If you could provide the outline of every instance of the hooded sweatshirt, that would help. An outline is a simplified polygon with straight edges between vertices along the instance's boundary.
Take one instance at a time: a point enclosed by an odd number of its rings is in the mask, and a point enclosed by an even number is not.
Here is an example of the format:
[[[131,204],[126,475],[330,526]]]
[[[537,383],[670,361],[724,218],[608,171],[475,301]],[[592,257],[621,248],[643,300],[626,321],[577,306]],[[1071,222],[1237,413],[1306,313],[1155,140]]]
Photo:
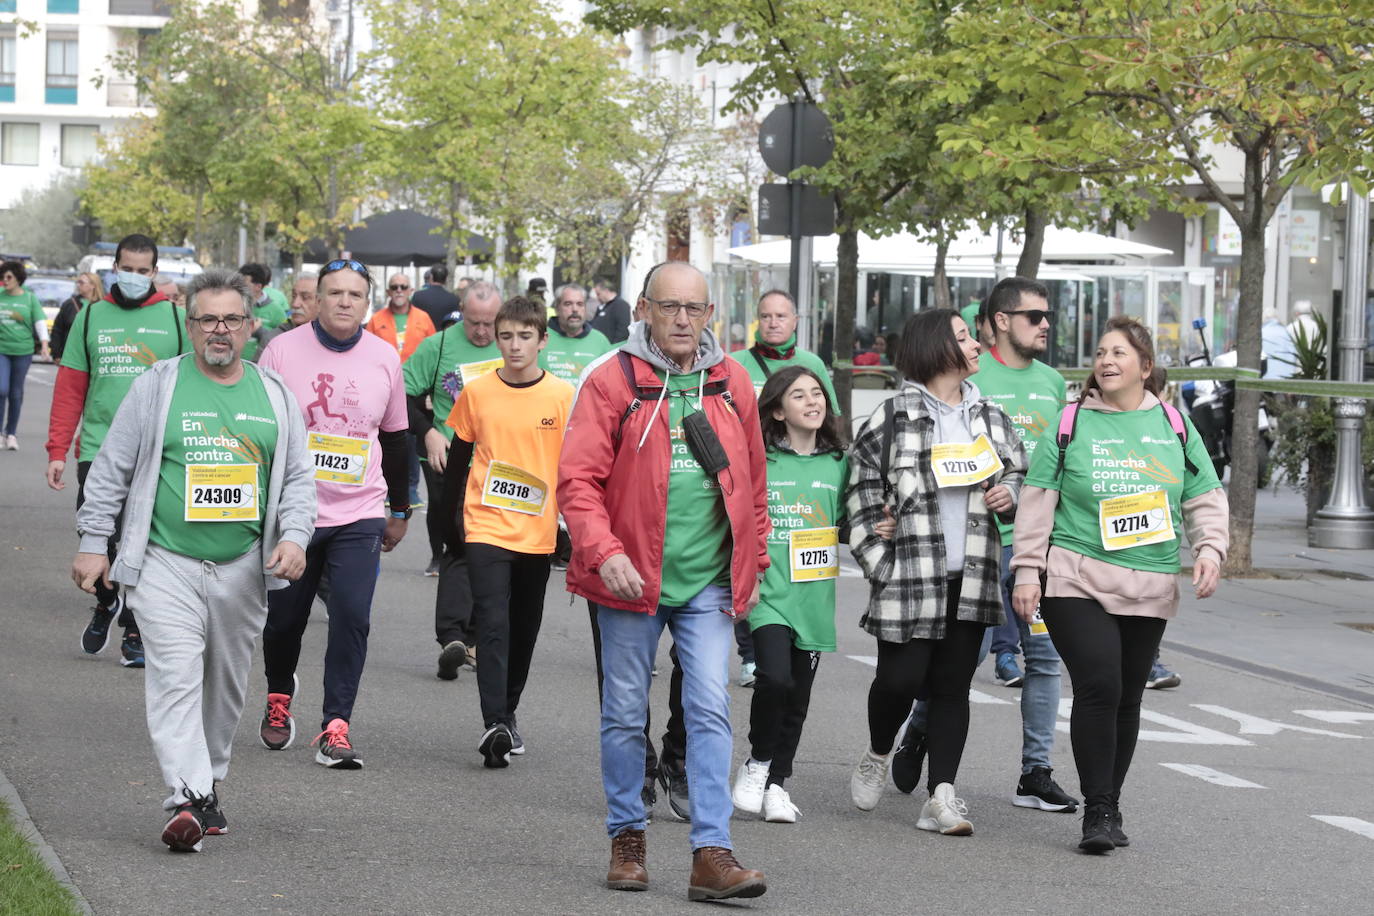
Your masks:
[[[907,384],[921,391],[925,408],[935,422],[935,443],[966,444],[974,441],[970,425],[970,412],[982,396],[973,382],[965,381],[961,383],[961,402],[957,405],[951,405],[935,396],[921,383],[908,380]],[[969,495],[974,485],[939,487],[937,496],[942,529],[947,532],[963,531],[967,525]],[[946,539],[947,568],[951,570],[962,569],[965,558],[964,538],[951,537]]]

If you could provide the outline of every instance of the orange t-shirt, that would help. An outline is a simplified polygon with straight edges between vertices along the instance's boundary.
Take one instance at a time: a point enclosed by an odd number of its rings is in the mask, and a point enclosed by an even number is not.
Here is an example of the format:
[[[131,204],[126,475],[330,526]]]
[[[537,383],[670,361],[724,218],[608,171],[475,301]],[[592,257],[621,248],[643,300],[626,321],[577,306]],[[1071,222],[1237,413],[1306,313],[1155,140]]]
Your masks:
[[[406,362],[425,338],[437,332],[428,314],[421,309],[413,306],[408,310],[406,317],[406,326],[403,336],[398,333],[396,317],[389,307],[384,306],[366,323],[366,330],[385,340],[396,348],[402,363]]]
[[[521,553],[546,554],[554,552],[558,517],[555,495],[559,459],[574,392],[573,386],[548,372],[532,384],[516,386],[504,381],[497,372],[492,372],[465,385],[446,421],[458,437],[475,445],[465,496],[464,513],[465,541],[488,544]]]

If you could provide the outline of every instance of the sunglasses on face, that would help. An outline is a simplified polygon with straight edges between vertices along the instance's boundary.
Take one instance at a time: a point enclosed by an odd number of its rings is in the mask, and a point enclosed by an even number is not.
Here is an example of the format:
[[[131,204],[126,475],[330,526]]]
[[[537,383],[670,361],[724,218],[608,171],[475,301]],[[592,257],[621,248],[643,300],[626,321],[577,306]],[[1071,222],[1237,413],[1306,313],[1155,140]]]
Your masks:
[[[405,291],[410,289],[410,285],[402,285],[392,284],[388,286],[388,291]]]
[[[1034,326],[1053,318],[1053,311],[1048,309],[1028,309],[1024,310],[1011,310],[1009,314],[1023,316]]]

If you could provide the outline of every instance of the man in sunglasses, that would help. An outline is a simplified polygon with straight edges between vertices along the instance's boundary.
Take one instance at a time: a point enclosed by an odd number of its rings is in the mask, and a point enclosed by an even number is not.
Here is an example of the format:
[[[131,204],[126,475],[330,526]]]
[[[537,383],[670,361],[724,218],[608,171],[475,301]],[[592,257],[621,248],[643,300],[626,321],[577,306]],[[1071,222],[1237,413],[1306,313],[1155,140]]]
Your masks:
[[[263,635],[263,653],[268,695],[258,737],[272,751],[288,748],[297,733],[290,708],[298,687],[296,670],[311,607],[326,569],[328,573],[328,637],[324,662],[321,731],[316,737],[316,764],[350,771],[364,765],[350,735],[351,718],[367,655],[371,608],[381,553],[391,551],[404,537],[410,515],[406,438],[409,429],[400,361],[394,346],[362,330],[371,299],[372,279],[364,264],[350,258],[327,262],[319,273],[316,319],[274,339],[261,355],[260,364],[281,374],[294,395],[305,423],[317,494],[318,516],[307,550],[305,573],[290,587],[272,594]]]
[[[412,287],[409,278],[403,274],[396,274],[391,277],[387,285],[387,306],[375,313],[365,326],[367,330],[385,340],[395,348],[403,364],[409,359],[424,339],[436,333],[436,329],[430,317],[424,310],[414,306],[411,300]]]
[[[253,297],[243,276],[214,268],[191,279],[185,328],[193,353],[156,363],[133,382],[89,470],[87,499],[78,514],[81,543],[73,565],[73,579],[85,592],[120,582],[140,624],[146,653],[145,697],[148,729],[170,795],[162,805],[170,814],[161,839],[176,851],[200,851],[202,836],[227,833],[228,825],[219,805],[217,784],[227,776],[232,740],[241,716],[256,640],[267,616],[267,595],[301,576],[315,520],[316,496],[304,425],[292,394],[280,375],[240,358],[253,329]],[[119,555],[112,568],[105,549],[122,513],[125,525]]]
[[[993,341],[979,359],[979,370],[971,379],[983,395],[997,403],[1010,416],[1029,454],[1033,454],[1043,431],[1053,424],[1067,399],[1064,377],[1039,359],[1047,350],[1052,314],[1048,304],[1048,289],[1036,280],[1010,276],[998,282],[980,306],[979,321]],[[1053,780],[1050,759],[1060,696],[1060,659],[1044,626],[1030,627],[1012,611],[1010,562],[1013,525],[998,519],[1002,547],[1003,594],[1006,619],[1002,626],[989,629],[996,679],[1006,687],[1020,686],[1023,733],[1021,776],[1012,800],[1016,806],[1072,814],[1079,804]],[[919,701],[892,763],[893,783],[904,792],[911,792],[918,782],[925,746],[924,703]],[[1018,643],[1026,659],[1024,676],[1016,662]]]

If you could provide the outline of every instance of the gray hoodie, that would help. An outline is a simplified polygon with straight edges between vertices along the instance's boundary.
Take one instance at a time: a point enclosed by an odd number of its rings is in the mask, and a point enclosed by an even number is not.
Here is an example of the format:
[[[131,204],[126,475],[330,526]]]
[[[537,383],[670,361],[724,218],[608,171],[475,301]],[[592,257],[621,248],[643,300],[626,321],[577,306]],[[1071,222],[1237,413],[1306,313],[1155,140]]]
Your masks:
[[[77,516],[81,553],[105,554],[118,516],[123,512],[123,533],[110,579],[132,587],[138,584],[146,550],[164,448],[163,439],[181,359],[194,358],[193,353],[157,362],[135,380],[115,415],[107,435],[89,471],[84,487],[85,501]],[[313,535],[316,512],[316,488],[302,415],[296,401],[281,377],[271,370],[245,363],[244,372],[258,371],[277,420],[278,440],[270,470],[261,544],[264,558],[281,541],[289,541],[306,550]],[[267,590],[283,589],[290,583],[263,571]]]
[[[652,340],[650,323],[645,320],[631,325],[630,334],[623,346],[624,351],[641,358],[656,368],[672,374],[685,374],[701,372],[709,369],[724,360],[725,354],[713,332],[708,328],[703,329],[699,342],[697,359],[692,369],[685,371],[665,354]]]
[[[927,411],[934,421],[935,443],[970,443],[974,441],[970,423],[970,412],[982,396],[975,384],[966,380],[961,385],[962,401],[957,405],[951,405],[935,396],[921,383],[908,380],[906,384],[920,391]],[[951,486],[938,489],[938,505],[943,530],[947,532],[963,531],[967,525],[969,493],[973,486]],[[946,538],[947,569],[955,570],[963,568],[965,557],[964,539],[960,537]]]

